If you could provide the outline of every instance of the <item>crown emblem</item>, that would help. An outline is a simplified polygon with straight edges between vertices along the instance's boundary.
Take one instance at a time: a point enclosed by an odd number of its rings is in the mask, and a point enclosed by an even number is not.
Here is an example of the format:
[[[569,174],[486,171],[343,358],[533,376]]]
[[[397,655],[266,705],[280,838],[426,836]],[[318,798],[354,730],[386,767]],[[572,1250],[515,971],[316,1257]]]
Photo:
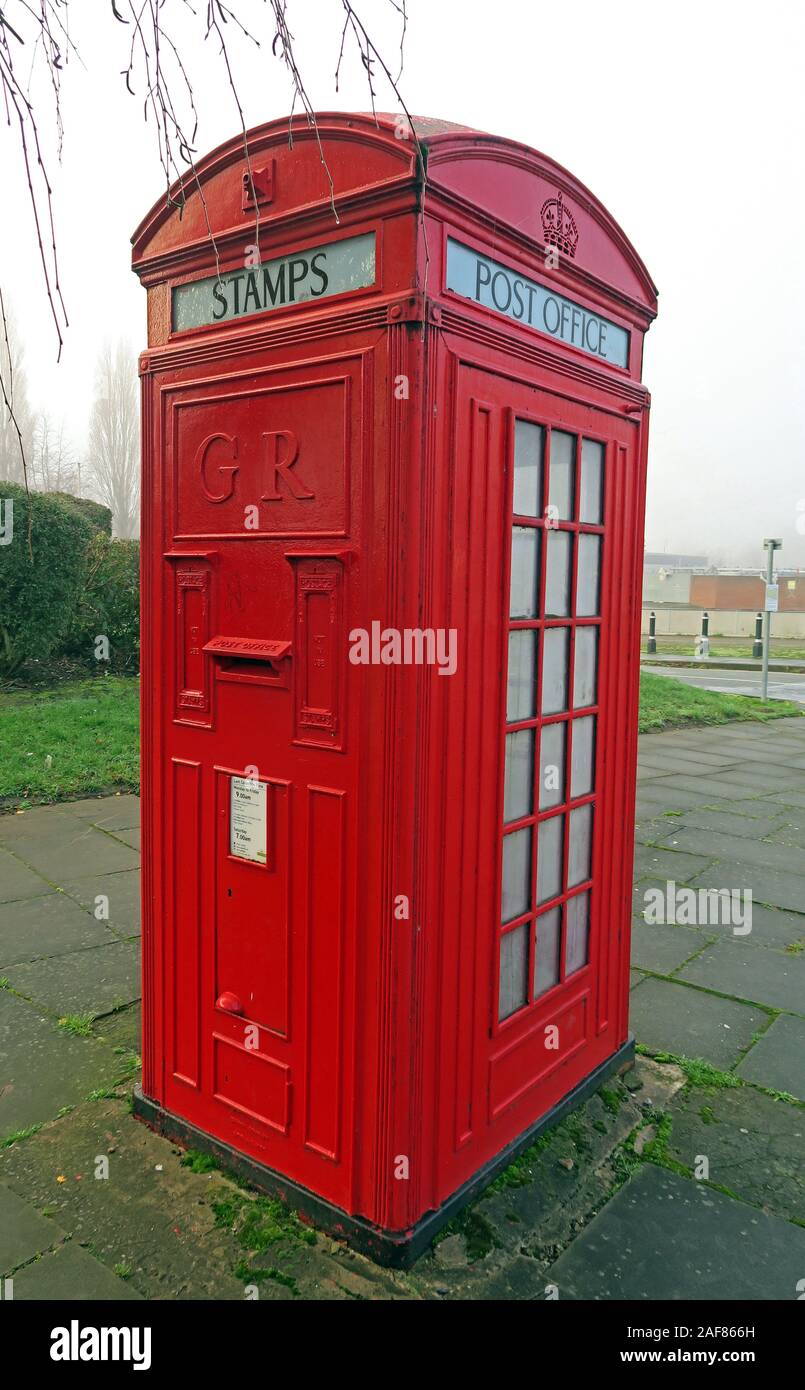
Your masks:
[[[556,197],[545,201],[541,210],[544,239],[547,244],[555,245],[559,250],[570,257],[574,257],[578,240],[578,231],[576,223],[570,212],[564,205],[562,192],[559,190]]]

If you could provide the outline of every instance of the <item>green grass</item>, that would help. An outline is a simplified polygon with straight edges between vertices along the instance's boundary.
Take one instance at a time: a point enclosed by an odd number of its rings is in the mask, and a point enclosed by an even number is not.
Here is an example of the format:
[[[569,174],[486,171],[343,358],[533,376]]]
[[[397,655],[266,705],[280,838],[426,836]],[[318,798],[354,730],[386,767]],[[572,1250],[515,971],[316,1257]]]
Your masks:
[[[782,717],[802,714],[802,707],[792,702],[776,700],[764,702],[755,697],[728,694],[700,689],[686,684],[671,677],[663,677],[644,670],[641,674],[639,729],[641,733],[695,724],[719,725],[734,721],[758,720],[763,722]]]
[[[58,1026],[68,1033],[78,1036],[91,1036],[94,1017],[92,1013],[69,1014],[58,1019]]]
[[[734,640],[711,637],[710,642],[711,655],[727,658],[753,659],[753,639]],[[657,638],[657,655],[667,654],[688,656],[693,660],[695,637],[687,638]],[[787,660],[794,661],[805,660],[805,645],[771,640],[770,655],[772,660]],[[643,636],[640,648],[645,655],[647,651],[647,638]]]
[[[0,806],[19,806],[73,799],[103,791],[139,789],[139,683],[136,677],[107,677],[61,683],[49,689],[0,691],[0,745],[5,750],[0,765]],[[642,672],[639,726],[641,732],[695,724],[722,724],[732,720],[765,720],[802,713],[800,707],[787,701],[762,702],[752,697],[704,691],[646,671]]]
[[[76,798],[99,791],[117,789],[139,789],[138,678],[109,676],[58,686],[48,691],[0,693],[0,744],[4,749],[0,765],[0,803],[26,804]]]

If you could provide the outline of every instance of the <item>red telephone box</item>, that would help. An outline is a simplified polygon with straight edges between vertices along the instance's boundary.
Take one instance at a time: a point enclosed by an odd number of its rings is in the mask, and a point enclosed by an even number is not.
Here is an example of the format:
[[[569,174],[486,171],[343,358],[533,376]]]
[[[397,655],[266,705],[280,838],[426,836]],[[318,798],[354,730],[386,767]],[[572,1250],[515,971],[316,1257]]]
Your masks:
[[[219,148],[146,217],[134,236],[134,267],[148,291],[149,348],[143,355],[142,601],[144,1076],[136,1113],[172,1138],[211,1150],[330,1229],[389,1263],[408,1260],[534,1136],[631,1058],[627,998],[648,392],[640,383],[643,337],[656,311],[656,291],[639,257],[604,207],[561,166],[524,145],[439,121],[419,121],[416,142],[401,120],[339,114],[318,117],[318,135],[299,119],[270,123]]]

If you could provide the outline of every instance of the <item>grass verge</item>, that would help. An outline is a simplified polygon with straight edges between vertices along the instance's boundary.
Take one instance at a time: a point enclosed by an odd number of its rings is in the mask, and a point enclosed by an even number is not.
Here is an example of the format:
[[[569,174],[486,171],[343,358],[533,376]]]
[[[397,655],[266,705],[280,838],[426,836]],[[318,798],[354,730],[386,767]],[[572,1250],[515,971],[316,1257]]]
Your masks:
[[[644,670],[641,675],[639,718],[640,733],[693,725],[719,725],[734,721],[767,721],[777,718],[802,715],[802,708],[793,702],[776,700],[763,702],[756,697],[726,694],[697,688],[670,677],[659,676]]]
[[[138,678],[108,676],[61,685],[49,690],[0,692],[0,743],[4,751],[0,766],[0,804],[17,805],[73,799],[104,790],[139,789],[139,747]]]

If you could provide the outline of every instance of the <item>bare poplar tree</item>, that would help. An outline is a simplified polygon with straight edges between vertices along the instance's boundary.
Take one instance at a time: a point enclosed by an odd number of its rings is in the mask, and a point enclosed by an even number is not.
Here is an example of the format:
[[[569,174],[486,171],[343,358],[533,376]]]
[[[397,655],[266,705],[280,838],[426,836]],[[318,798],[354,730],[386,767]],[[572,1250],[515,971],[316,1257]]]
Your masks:
[[[8,306],[4,304],[0,292],[0,317],[2,321],[0,328],[0,479],[20,483],[24,481],[23,459],[31,452],[34,423],[28,398],[23,349],[17,333],[15,320]]]
[[[139,534],[139,504],[140,500],[138,380],[135,355],[128,344],[119,342],[113,346],[107,342],[101,350],[96,367],[95,397],[91,411],[86,475],[97,498],[112,511],[113,535],[127,539]]]
[[[73,448],[66,434],[63,421],[56,423],[47,413],[41,412],[36,417],[33,430],[27,481],[32,489],[43,492],[66,492],[76,494],[78,490],[78,469]]]

